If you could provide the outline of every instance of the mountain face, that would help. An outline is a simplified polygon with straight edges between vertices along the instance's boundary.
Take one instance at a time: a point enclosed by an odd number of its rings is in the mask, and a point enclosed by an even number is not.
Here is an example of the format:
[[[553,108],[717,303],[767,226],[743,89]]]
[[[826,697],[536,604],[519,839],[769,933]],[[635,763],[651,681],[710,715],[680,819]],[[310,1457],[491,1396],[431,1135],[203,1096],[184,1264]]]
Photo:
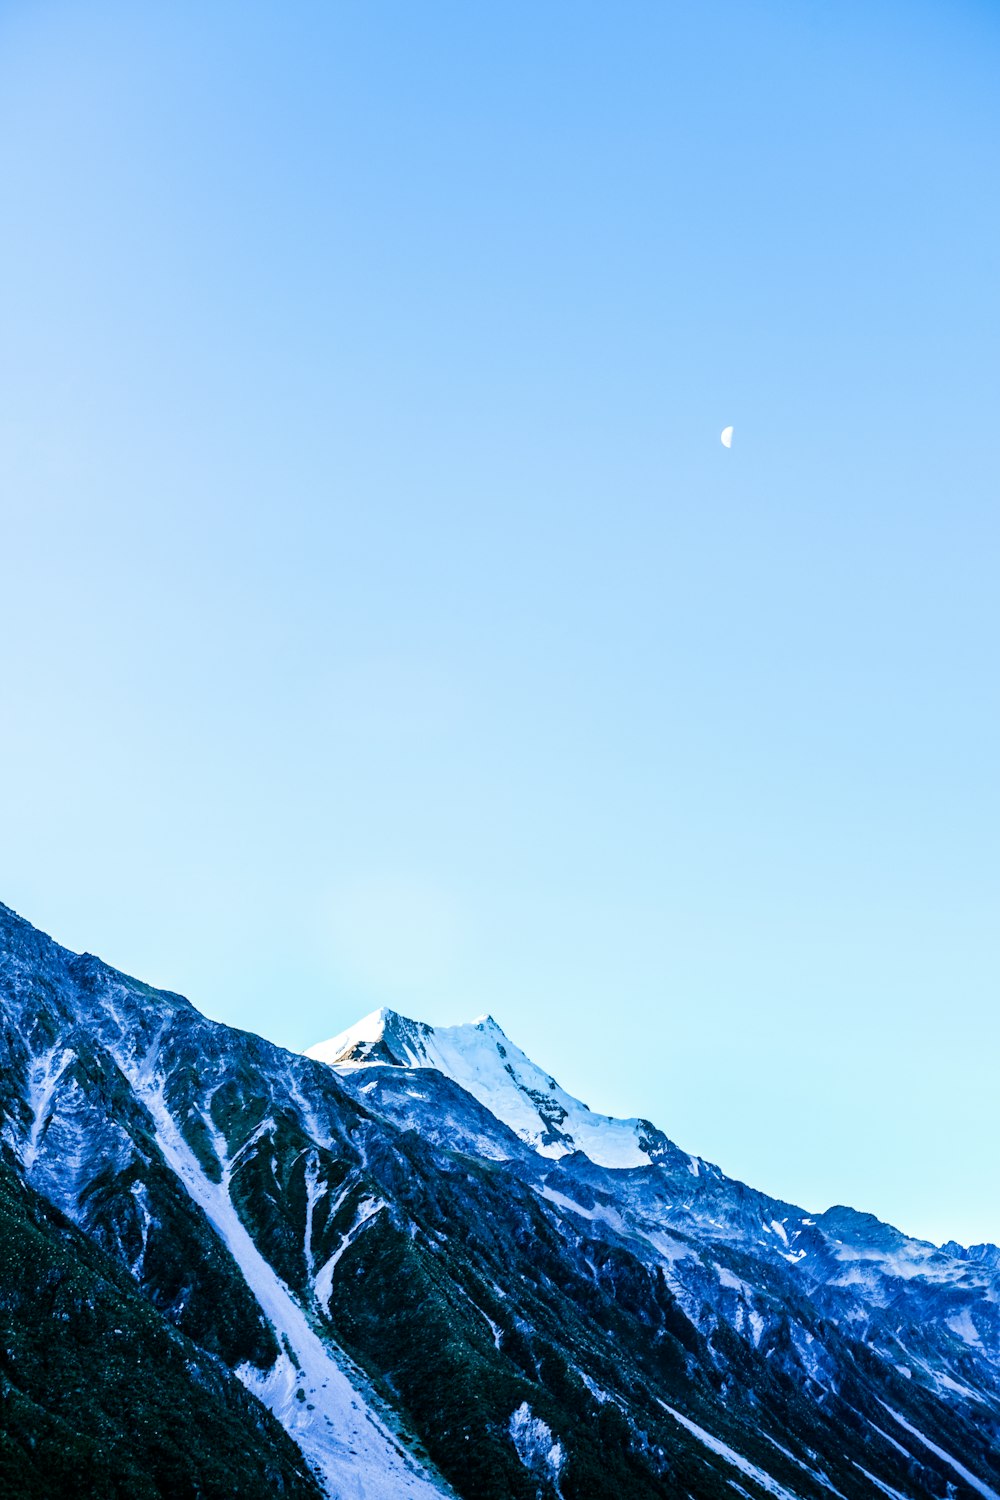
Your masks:
[[[468,1025],[434,1028],[383,1008],[327,1042],[309,1049],[306,1055],[342,1068],[367,1063],[434,1069],[451,1078],[543,1156],[559,1159],[580,1150],[598,1165],[615,1168],[642,1167],[677,1152],[675,1147],[648,1120],[619,1120],[595,1114],[561,1088],[506,1037],[494,1019],[487,1015]],[[688,1157],[689,1169],[696,1174],[705,1164]]]
[[[3,1397],[0,1478],[9,1493],[193,1496],[276,1494],[384,1498],[458,1495],[470,1500],[593,1500],[778,1496],[783,1500],[954,1497],[1000,1500],[1000,1253],[993,1247],[928,1246],[847,1207],[813,1215],[755,1192],[677,1147],[645,1121],[601,1118],[564,1092],[488,1019],[438,1030],[384,1011],[302,1058],[204,1018],[182,997],[153,990],[87,955],[73,955],[0,906],[0,1391]]]
[[[0,1435],[0,1492],[24,1500],[50,1500],[58,1494],[82,1500],[113,1500],[168,1494],[226,1500],[237,1494],[252,1500],[317,1500],[320,1492],[301,1455],[273,1417],[209,1356],[154,1309],[136,1286],[128,1269],[112,1259],[18,1178],[7,1163],[0,1163],[0,1384],[3,1417]]]

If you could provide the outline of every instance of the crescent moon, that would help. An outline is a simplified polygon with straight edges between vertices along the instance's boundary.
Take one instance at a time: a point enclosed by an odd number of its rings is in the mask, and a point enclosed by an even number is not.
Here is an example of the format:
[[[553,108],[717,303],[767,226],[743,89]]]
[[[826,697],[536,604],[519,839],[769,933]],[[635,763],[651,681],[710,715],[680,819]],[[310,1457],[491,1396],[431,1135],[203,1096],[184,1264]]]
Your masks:
[[[721,433],[721,444],[728,449],[732,447],[733,430],[733,426],[727,426]]]

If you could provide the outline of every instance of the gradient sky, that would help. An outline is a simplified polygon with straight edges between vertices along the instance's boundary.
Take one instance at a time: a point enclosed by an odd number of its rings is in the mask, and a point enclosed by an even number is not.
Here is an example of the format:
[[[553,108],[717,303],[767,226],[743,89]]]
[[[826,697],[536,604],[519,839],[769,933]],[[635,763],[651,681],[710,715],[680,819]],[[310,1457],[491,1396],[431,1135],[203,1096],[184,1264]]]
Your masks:
[[[519,1044],[595,1108],[650,1117],[682,1145],[809,1209],[847,1201],[929,1238],[1000,1239],[997,1169],[1000,960],[998,353],[1000,346],[1000,14],[969,0],[629,3],[78,4],[11,0],[0,8],[0,760],[0,898],[64,942],[189,996],[209,1014],[299,1049],[383,1004],[440,1024],[490,1011]]]

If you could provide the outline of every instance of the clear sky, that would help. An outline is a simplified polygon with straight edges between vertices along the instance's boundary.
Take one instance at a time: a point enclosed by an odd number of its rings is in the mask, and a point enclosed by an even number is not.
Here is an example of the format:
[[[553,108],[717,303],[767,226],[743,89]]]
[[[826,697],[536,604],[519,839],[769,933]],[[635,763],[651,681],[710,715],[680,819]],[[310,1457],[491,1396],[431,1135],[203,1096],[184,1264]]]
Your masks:
[[[0,897],[64,942],[187,995],[211,1015],[303,1048],[383,1004],[440,1024],[490,1011],[520,1045],[596,1108],[646,1117],[729,1172],[814,1209],[845,1201],[933,1238],[1000,1239],[997,1169],[1000,947],[998,350],[1000,346],[1000,11],[986,0],[730,0],[510,3],[9,3],[0,8]]]

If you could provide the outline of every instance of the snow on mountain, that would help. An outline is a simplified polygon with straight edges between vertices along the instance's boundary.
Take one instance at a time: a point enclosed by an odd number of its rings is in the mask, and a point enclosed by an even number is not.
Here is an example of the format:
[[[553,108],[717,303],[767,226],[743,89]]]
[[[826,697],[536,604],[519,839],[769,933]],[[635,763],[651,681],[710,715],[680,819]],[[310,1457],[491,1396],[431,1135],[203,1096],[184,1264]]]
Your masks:
[[[232,1060],[220,1059],[212,1095],[178,1103],[178,1076],[192,1084],[201,1062],[201,1018],[180,996],[154,995],[89,956],[69,955],[0,908],[0,1142],[20,1168],[26,1183],[110,1249],[117,1250],[141,1286],[164,1268],[166,1239],[177,1262],[166,1267],[167,1282],[180,1276],[186,1285],[180,1293],[151,1285],[152,1300],[173,1307],[179,1322],[192,1299],[194,1267],[213,1281],[207,1297],[221,1320],[231,1310],[220,1290],[235,1278],[240,1290],[227,1293],[240,1329],[233,1343],[245,1357],[231,1363],[237,1380],[273,1413],[303,1455],[324,1493],[339,1500],[438,1500],[450,1491],[437,1474],[412,1456],[383,1419],[367,1385],[310,1303],[266,1257],[261,1230],[233,1186],[261,1151],[275,1180],[277,1111],[236,1131],[235,1148],[210,1113],[213,1094],[227,1090],[244,1106]],[[313,1280],[327,1279],[326,1314],[334,1265],[345,1248],[333,1224],[314,1225],[316,1200],[329,1189],[317,1182],[314,1158],[311,1185],[306,1184],[304,1155],[313,1143],[304,1135],[296,1144],[310,1205],[303,1251],[310,1255],[317,1240],[336,1245]],[[164,1056],[181,1036],[182,1064]],[[208,1336],[214,1354],[221,1352],[215,1331]],[[316,1132],[330,1145],[328,1126]]]
[[[596,1113],[561,1087],[508,1038],[491,1015],[483,1016],[469,1023],[447,1027],[433,1027],[382,1008],[336,1036],[308,1049],[306,1055],[344,1072],[364,1066],[431,1068],[449,1077],[543,1156],[559,1159],[579,1150],[600,1167],[633,1168],[646,1166],[675,1149],[651,1123],[642,1119],[617,1119]],[[691,1156],[688,1170],[696,1178],[702,1170],[715,1170]]]
[[[212,1182],[189,1146],[165,1102],[162,1079],[154,1083],[138,1078],[142,1096],[154,1123],[157,1142],[168,1164],[225,1243],[281,1342],[282,1350],[272,1368],[264,1373],[248,1362],[235,1371],[243,1383],[268,1406],[298,1445],[331,1496],[351,1500],[441,1500],[442,1488],[426,1476],[384,1425],[360,1389],[352,1384],[348,1370],[330,1340],[322,1340],[291,1292],[259,1250],[233,1204],[230,1186],[233,1164],[221,1133],[213,1131],[213,1143],[223,1166],[222,1182]]]
[[[616,1120],[592,1112],[527,1057],[488,1015],[464,1025],[436,1028],[381,1009],[329,1041],[311,1048],[308,1056],[327,1063],[364,1103],[406,1128],[485,1159],[502,1160],[517,1151],[509,1130],[545,1163],[536,1190],[544,1202],[597,1230],[644,1243],[669,1270],[670,1285],[691,1318],[698,1321],[709,1296],[718,1312],[758,1348],[774,1317],[769,1279],[776,1265],[795,1278],[796,1289],[840,1323],[866,1329],[869,1347],[878,1347],[899,1373],[914,1374],[946,1399],[997,1385],[1000,1357],[996,1247],[936,1247],[905,1235],[871,1215],[840,1206],[812,1215],[731,1181],[716,1167],[682,1151],[646,1120]],[[798,1330],[799,1358],[820,1379],[822,1360],[812,1334]],[[732,1261],[733,1254],[756,1262],[756,1292],[747,1285],[748,1261]],[[703,1279],[708,1262],[719,1291],[709,1292]],[[499,1123],[492,1137],[477,1105]]]
[[[255,1395],[278,1419],[328,1494],[383,1500],[453,1491],[467,1500],[543,1499],[660,1500],[665,1493],[712,1500],[737,1488],[753,1500],[788,1494],[799,1500],[870,1500],[875,1492],[916,1500],[1000,1495],[1000,1294],[996,1247],[928,1246],[850,1207],[809,1214],[729,1179],[641,1120],[615,1120],[593,1113],[515,1046],[491,1018],[436,1029],[383,1010],[301,1057],[209,1021],[179,996],[152,990],[90,957],[67,953],[0,905],[0,1143],[28,1189],[48,1198],[124,1268],[165,1325],[202,1348],[246,1403]],[[26,1340],[56,1329],[28,1308]]]

